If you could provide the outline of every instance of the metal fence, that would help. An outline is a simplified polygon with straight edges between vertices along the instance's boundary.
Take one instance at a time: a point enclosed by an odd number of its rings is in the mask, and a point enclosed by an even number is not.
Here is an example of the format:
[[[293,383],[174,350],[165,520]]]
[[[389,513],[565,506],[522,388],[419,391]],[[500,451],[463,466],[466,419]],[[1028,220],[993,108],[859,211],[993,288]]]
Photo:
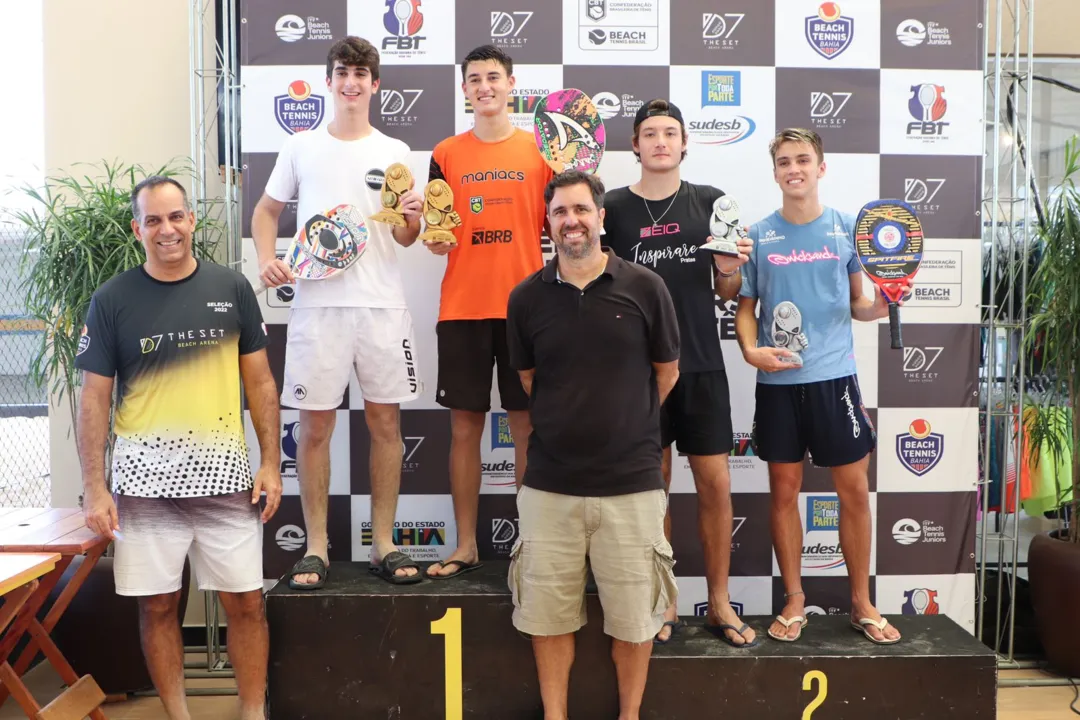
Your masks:
[[[20,268],[25,239],[18,226],[1,218],[4,211],[0,208],[0,507],[45,507],[51,504],[49,451],[50,441],[47,390],[33,384],[29,378],[31,360],[41,339],[42,325],[27,317],[21,286]]]

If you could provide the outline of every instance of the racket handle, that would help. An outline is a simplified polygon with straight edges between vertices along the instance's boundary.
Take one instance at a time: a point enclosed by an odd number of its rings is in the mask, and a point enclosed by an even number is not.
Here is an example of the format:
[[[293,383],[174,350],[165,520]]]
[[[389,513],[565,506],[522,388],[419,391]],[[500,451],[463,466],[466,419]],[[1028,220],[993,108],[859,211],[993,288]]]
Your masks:
[[[891,342],[892,349],[903,349],[901,326],[899,315],[899,307],[897,303],[891,303],[888,304],[889,310],[889,318]]]

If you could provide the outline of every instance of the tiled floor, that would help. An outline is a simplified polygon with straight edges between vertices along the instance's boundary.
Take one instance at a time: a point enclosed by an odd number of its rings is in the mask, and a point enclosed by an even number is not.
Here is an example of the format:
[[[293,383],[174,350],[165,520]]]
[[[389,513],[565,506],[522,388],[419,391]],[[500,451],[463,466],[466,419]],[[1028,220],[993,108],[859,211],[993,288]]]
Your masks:
[[[998,720],[1075,720],[1078,716],[1068,709],[1074,697],[1074,690],[1070,687],[1000,688]],[[140,697],[131,700],[107,705],[104,709],[110,720],[168,720],[157,697]],[[235,720],[238,716],[237,698],[233,696],[189,697],[189,709],[194,720]],[[27,686],[42,705],[57,695],[61,688],[59,679],[47,665],[37,667],[26,678]],[[0,710],[0,720],[26,720],[20,708],[10,699]],[[1000,678],[1037,678],[1048,676],[1038,671],[1002,671]],[[189,680],[189,688],[230,686],[230,680]]]

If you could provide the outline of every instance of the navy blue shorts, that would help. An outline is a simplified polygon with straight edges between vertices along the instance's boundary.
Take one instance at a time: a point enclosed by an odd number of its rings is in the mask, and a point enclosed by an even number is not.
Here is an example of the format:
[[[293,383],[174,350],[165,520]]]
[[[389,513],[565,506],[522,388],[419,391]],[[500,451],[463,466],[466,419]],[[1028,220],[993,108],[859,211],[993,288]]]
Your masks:
[[[835,467],[857,462],[874,450],[876,445],[876,432],[863,404],[856,375],[847,377],[805,384],[779,385],[758,383],[756,387],[756,406],[752,438],[757,456],[768,462],[787,463],[802,462],[808,450],[817,467]]]

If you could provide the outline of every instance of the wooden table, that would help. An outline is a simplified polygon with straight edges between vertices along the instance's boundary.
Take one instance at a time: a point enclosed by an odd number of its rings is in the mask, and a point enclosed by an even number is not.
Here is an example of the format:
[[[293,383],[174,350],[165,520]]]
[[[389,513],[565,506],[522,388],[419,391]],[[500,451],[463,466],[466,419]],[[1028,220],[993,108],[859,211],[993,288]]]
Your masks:
[[[99,707],[105,696],[90,675],[79,678],[49,635],[108,546],[110,540],[86,528],[82,511],[76,508],[64,509],[33,508],[27,509],[1,508],[0,513],[0,559],[7,553],[42,553],[55,558],[52,565],[26,594],[18,608],[9,600],[0,611],[0,621],[11,611],[10,626],[0,640],[0,704],[13,695],[29,718],[44,720],[80,720],[88,714],[93,720],[108,720]],[[69,689],[44,709],[38,706],[19,680],[38,653],[42,652]],[[38,612],[73,560],[78,554],[86,556],[42,622],[37,619]],[[26,633],[30,636],[29,642],[12,666],[6,662],[18,643]]]

